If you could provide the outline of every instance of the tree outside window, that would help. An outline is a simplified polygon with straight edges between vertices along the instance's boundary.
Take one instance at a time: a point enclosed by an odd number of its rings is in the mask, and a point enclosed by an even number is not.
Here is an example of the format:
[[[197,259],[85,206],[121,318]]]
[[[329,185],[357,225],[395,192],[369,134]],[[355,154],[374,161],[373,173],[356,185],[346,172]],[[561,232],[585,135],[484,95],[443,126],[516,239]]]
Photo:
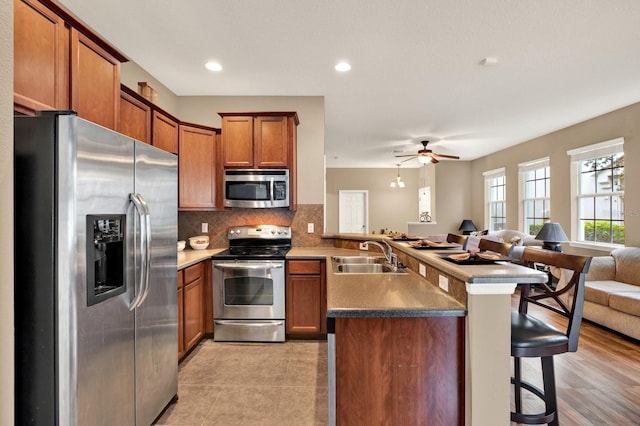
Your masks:
[[[617,153],[610,155],[588,159],[579,162],[578,227],[580,241],[619,244],[623,245],[625,241],[624,222],[624,153]]]

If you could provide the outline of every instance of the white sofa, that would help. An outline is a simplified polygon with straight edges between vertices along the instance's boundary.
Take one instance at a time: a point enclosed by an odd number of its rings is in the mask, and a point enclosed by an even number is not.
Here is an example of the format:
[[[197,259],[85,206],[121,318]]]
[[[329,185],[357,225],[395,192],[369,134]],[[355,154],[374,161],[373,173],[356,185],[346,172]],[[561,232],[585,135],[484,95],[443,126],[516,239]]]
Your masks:
[[[532,246],[542,246],[542,241],[535,240],[535,237],[515,230],[510,230],[502,230],[489,232],[487,235],[488,236],[496,238],[501,238],[503,243],[505,242],[517,245]]]
[[[584,318],[636,339],[640,339],[640,247],[626,247],[613,250],[608,256],[593,256],[589,271],[585,278],[585,298],[583,316]]]

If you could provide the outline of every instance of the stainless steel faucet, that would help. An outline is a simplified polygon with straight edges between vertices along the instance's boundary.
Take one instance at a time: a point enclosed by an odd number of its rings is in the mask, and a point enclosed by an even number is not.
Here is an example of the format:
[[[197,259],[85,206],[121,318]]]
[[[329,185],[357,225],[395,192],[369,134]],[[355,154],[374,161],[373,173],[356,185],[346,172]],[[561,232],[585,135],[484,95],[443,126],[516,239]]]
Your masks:
[[[384,255],[388,264],[392,265],[395,271],[398,267],[398,258],[396,254],[392,252],[392,247],[385,241],[381,241],[386,245],[386,249],[380,242],[370,240],[365,242],[366,245],[372,244],[380,248]]]

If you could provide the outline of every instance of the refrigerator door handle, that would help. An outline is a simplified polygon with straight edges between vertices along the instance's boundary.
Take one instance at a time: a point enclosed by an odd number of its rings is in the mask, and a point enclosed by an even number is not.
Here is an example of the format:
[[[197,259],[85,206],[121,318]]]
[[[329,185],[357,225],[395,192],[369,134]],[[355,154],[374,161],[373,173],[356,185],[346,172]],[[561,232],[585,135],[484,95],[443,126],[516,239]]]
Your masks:
[[[147,217],[145,213],[145,208],[140,199],[138,194],[129,193],[130,200],[133,204],[138,215],[140,226],[140,246],[139,248],[141,257],[140,280],[135,286],[135,295],[129,306],[130,311],[135,310],[140,304],[143,297],[145,283],[147,282],[147,270],[146,266],[147,260],[147,230],[146,223]]]
[[[149,281],[150,283],[151,261],[151,224],[150,211],[148,205],[141,194],[136,194],[142,206],[145,217],[145,237],[144,242],[146,245],[146,252],[144,258],[142,268],[146,269],[145,278],[143,282],[144,287],[142,291],[142,295],[137,307],[143,304],[149,293],[150,288]]]

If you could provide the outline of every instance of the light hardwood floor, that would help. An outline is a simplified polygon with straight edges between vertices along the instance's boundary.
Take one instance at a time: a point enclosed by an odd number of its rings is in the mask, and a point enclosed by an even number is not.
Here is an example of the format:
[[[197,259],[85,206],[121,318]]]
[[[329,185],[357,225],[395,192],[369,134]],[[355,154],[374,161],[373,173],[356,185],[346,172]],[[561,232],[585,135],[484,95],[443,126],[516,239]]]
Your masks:
[[[583,320],[581,330],[578,351],[555,356],[554,360],[560,424],[564,426],[640,425],[640,342],[622,336]],[[540,386],[542,385],[539,359],[523,360],[524,378]],[[564,319],[539,307],[529,305],[529,312],[554,324],[561,330],[567,325]],[[543,411],[543,405],[533,396],[524,391],[525,410],[530,413]],[[514,307],[517,300],[514,295]]]

